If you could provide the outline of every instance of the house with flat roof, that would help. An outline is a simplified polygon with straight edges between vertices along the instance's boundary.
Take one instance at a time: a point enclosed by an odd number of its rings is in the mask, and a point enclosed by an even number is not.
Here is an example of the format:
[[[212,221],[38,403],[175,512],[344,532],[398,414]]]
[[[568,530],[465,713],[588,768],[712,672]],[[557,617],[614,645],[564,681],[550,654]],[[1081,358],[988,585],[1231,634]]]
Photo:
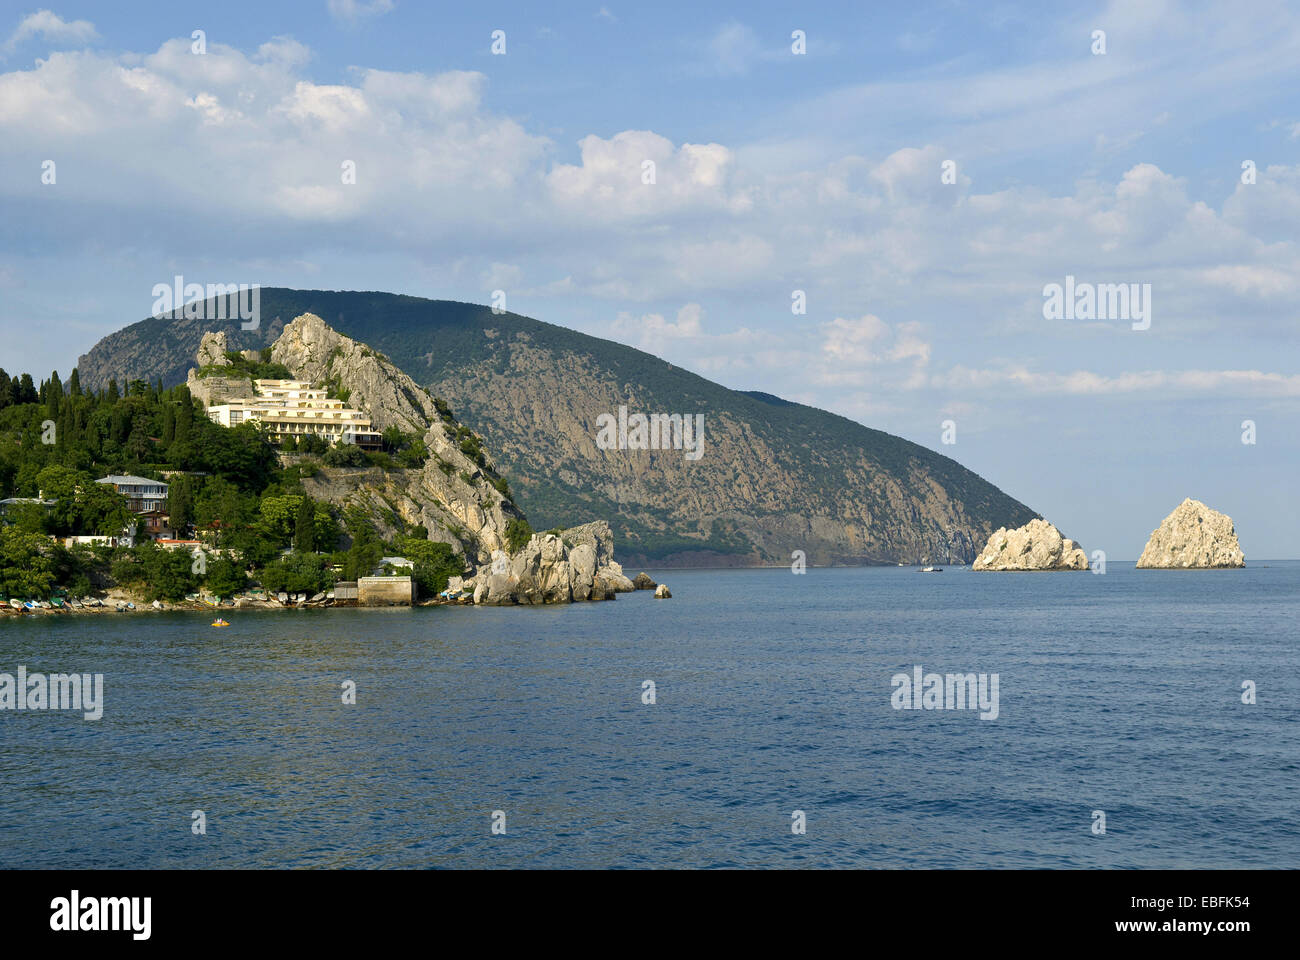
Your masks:
[[[47,511],[51,509],[57,504],[57,500],[44,500],[43,493],[36,498],[13,497],[0,500],[0,519],[7,519],[15,508],[27,504],[32,504],[42,507]]]
[[[132,475],[109,475],[95,482],[110,485],[127,500],[129,509],[135,514],[153,514],[166,512],[169,485],[165,482]]]

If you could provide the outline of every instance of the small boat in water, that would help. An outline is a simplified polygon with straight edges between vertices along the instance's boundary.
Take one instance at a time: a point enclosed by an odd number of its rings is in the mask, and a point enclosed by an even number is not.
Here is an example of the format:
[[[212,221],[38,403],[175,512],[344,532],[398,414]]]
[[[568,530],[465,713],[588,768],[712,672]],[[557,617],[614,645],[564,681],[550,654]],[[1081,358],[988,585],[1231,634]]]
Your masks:
[[[222,617],[212,622],[211,626],[216,627],[225,627],[230,625],[228,621],[224,620]]]
[[[930,573],[939,572],[943,572],[943,568],[939,568],[932,566],[926,566],[921,568],[919,572]]]

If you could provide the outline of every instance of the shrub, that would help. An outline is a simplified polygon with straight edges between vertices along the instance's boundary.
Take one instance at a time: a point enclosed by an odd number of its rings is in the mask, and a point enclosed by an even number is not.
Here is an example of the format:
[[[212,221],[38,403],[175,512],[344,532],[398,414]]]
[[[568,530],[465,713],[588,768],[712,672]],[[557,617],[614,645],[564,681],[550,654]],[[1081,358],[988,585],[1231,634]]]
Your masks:
[[[451,544],[406,538],[402,543],[403,554],[414,563],[413,577],[423,597],[435,596],[446,588],[449,578],[461,574],[464,569],[464,558],[455,553]]]
[[[354,444],[341,443],[332,447],[324,454],[323,461],[327,466],[336,467],[363,467],[369,465],[370,461],[362,450]]]
[[[510,553],[515,553],[527,544],[533,535],[533,531],[528,521],[524,518],[514,518],[508,522],[506,530],[506,538]]]
[[[317,554],[291,553],[267,564],[261,573],[261,584],[272,592],[315,593],[327,589],[334,581],[334,574],[330,571],[327,558]]]

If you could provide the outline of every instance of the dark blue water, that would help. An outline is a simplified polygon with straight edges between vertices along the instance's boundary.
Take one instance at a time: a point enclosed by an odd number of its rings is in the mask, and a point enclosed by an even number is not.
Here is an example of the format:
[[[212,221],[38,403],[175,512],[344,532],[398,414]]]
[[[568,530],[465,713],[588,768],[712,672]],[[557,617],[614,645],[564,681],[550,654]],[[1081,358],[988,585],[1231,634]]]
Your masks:
[[[522,609],[471,608],[233,612],[226,630],[195,614],[37,618],[0,621],[0,670],[88,671],[106,675],[105,717],[94,723],[66,713],[0,712],[0,867],[724,867],[745,866],[994,867],[1300,867],[1300,745],[1300,562],[1279,562],[1238,571],[1146,572],[1112,563],[1107,574],[919,574],[912,568],[664,572],[675,599],[657,602],[645,591],[610,603]],[[920,664],[926,671],[999,674],[1000,716],[988,722],[969,711],[895,711],[890,677]],[[340,683],[355,680],[358,704],[341,703]],[[206,812],[208,835],[191,834],[193,810]],[[807,835],[791,834],[793,810],[806,811]],[[1258,703],[1241,703],[1242,680],[1256,682]],[[644,679],[656,681],[657,704],[640,702]],[[505,811],[506,834],[491,834],[491,811]],[[1106,835],[1092,834],[1092,810],[1105,810]]]

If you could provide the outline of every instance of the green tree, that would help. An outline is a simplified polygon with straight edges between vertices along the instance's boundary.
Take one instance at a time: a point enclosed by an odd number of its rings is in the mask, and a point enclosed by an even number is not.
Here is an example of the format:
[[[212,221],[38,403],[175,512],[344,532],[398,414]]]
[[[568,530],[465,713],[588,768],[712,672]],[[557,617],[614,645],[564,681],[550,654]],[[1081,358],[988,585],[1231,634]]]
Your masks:
[[[58,501],[51,509],[48,523],[50,532],[59,535],[116,535],[128,524],[131,515],[125,500],[111,485],[96,483],[90,474],[58,464],[50,464],[36,475],[36,484],[45,497]]]
[[[527,544],[533,535],[533,531],[527,519],[521,517],[512,519],[507,523],[506,532],[507,545],[511,554],[515,553]]]
[[[313,553],[294,553],[278,558],[265,566],[259,577],[263,586],[273,592],[304,593],[314,593],[326,590],[334,581],[327,558]]]
[[[0,526],[0,593],[9,598],[30,599],[47,599],[55,585],[55,563],[47,553],[50,543],[45,537],[10,527]]]
[[[296,518],[294,536],[294,550],[303,553],[309,553],[315,550],[315,520],[316,512],[314,502],[308,497],[304,496],[299,498],[299,503]]]
[[[455,552],[450,544],[411,537],[402,541],[401,546],[404,556],[414,563],[413,576],[421,596],[425,598],[435,596],[445,590],[450,577],[462,574],[464,570],[464,558]]]
[[[242,565],[223,555],[212,560],[207,566],[206,586],[211,593],[223,598],[229,598],[243,590],[249,581]]]
[[[140,580],[147,600],[177,601],[197,589],[198,581],[193,569],[193,559],[189,551],[160,548],[148,540],[135,547],[134,552],[140,567]]]
[[[193,486],[189,477],[175,475],[169,484],[168,497],[168,508],[171,525],[178,538],[184,539],[194,521]]]

